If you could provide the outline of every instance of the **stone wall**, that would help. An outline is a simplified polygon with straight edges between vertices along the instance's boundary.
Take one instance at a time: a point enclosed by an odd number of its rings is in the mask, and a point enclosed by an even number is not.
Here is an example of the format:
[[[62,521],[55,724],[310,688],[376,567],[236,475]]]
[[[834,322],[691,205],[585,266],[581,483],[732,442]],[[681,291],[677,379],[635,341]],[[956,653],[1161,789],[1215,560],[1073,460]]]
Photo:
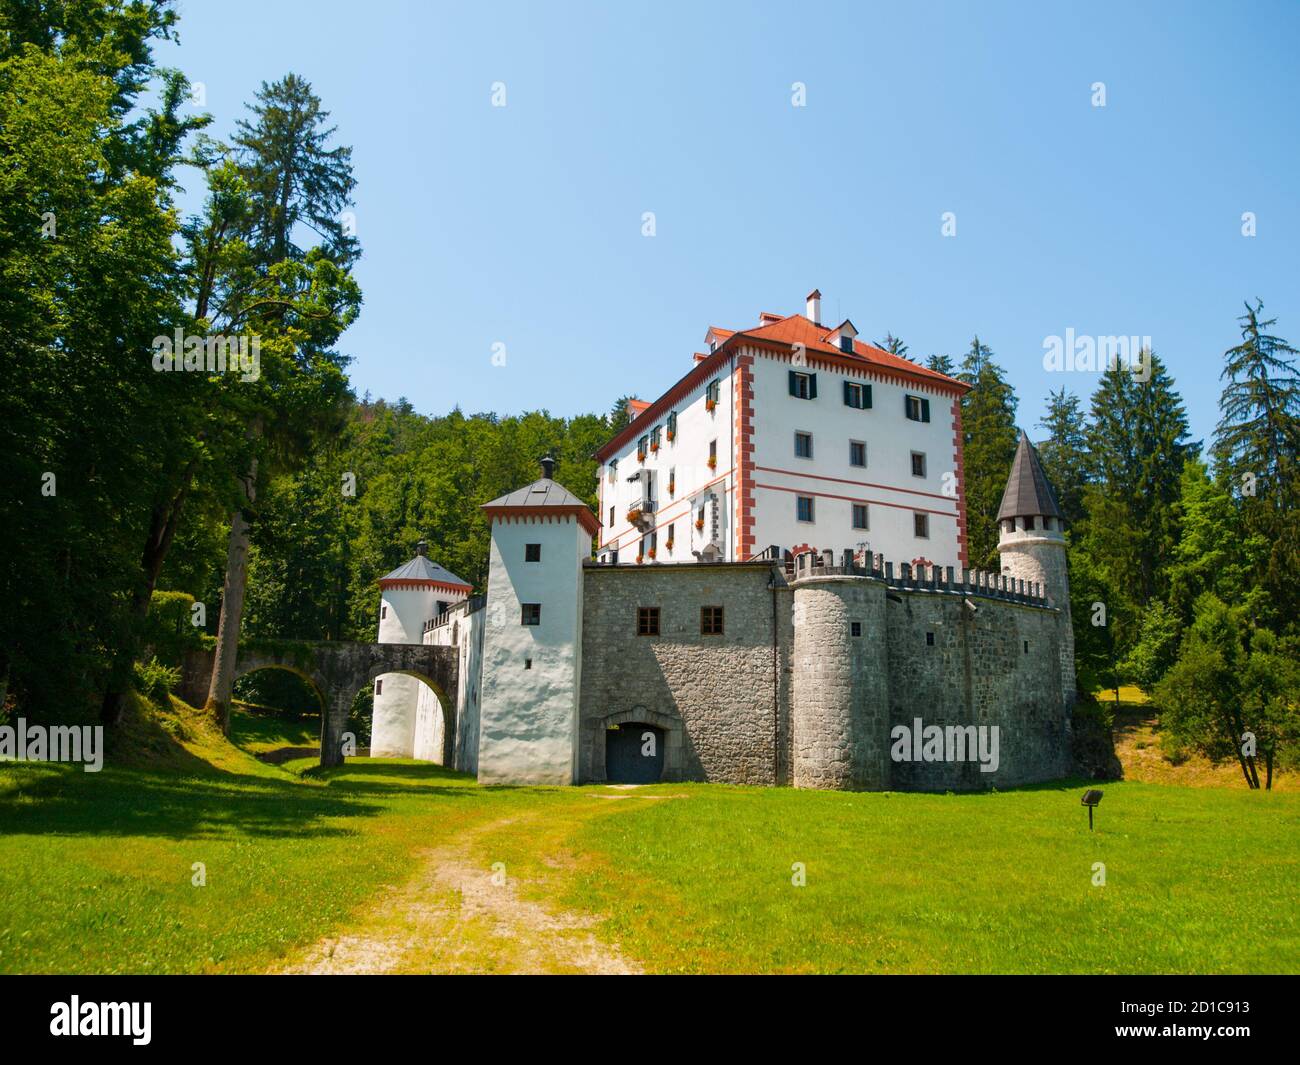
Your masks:
[[[790,595],[782,580],[773,592],[773,568],[763,563],[690,565],[589,566],[584,569],[584,611],[579,741],[579,783],[604,779],[604,732],[609,725],[635,721],[665,728],[665,779],[773,785],[784,775],[785,755],[778,759],[777,732],[789,743],[787,655],[790,644]],[[700,634],[702,606],[724,607],[724,632],[720,636]],[[660,635],[638,636],[638,607],[660,608]],[[785,651],[773,652],[774,598],[776,631]]]
[[[999,769],[985,774],[975,760],[960,763],[891,761],[891,787],[896,790],[973,790],[994,786],[1005,787],[1065,776],[1069,767],[1068,710],[1062,695],[1059,650],[1061,615],[1054,610],[971,596],[972,610],[963,595],[935,592],[892,592],[887,607],[890,728],[902,725],[912,728],[919,717],[925,726],[999,726]]]

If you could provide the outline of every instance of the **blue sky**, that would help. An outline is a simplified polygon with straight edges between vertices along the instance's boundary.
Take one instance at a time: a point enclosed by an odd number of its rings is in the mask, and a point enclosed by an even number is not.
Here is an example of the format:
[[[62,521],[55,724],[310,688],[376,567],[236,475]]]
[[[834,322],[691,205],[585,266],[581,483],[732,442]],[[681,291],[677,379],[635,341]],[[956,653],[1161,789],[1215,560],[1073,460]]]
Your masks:
[[[1043,370],[1044,338],[1075,334],[1150,336],[1187,400],[1194,435],[1207,438],[1215,425],[1222,351],[1236,341],[1242,300],[1259,296],[1299,347],[1300,4],[993,4],[431,3],[181,0],[181,46],[160,48],[157,58],[205,85],[214,134],[226,136],[261,82],[294,71],[311,82],[354,152],[364,311],[343,341],[357,393],[409,398],[421,412],[547,409],[558,416],[607,409],[623,393],[654,398],[687,369],[708,325],[752,326],[761,310],[796,313],[812,286],[821,288],[825,321],[850,317],[868,340],[893,331],[918,355],[964,352],[975,333],[994,350],[1020,397],[1019,421],[1033,431],[1049,389],[1091,393],[1096,375]],[[956,214],[956,237],[941,236],[943,212]],[[806,107],[792,107],[792,83],[806,84]],[[492,83],[505,83],[506,107],[492,107]],[[1241,215],[1255,213],[1257,236],[1243,237]],[[1092,106],[1094,82],[1105,83],[1106,107]],[[646,211],[655,212],[656,236],[641,235]],[[496,343],[505,344],[505,367],[491,365]]]

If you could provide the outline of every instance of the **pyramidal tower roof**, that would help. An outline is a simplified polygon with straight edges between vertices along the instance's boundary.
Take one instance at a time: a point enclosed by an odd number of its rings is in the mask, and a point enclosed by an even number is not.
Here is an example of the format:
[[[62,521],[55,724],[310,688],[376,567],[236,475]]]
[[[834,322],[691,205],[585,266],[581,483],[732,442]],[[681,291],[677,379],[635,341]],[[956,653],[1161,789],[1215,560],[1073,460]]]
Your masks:
[[[1033,515],[1060,518],[1061,514],[1052,488],[1044,472],[1035,449],[1022,429],[1008,480],[997,515],[999,521],[1009,518]]]
[[[428,547],[427,542],[421,541],[417,546],[417,554],[408,562],[380,578],[380,586],[384,587],[398,583],[408,584],[412,583],[433,584],[456,588],[462,588],[468,591],[472,588],[470,584],[442,566],[429,559],[427,553]]]
[[[594,535],[600,525],[588,505],[562,485],[552,479],[554,460],[548,456],[541,460],[543,477],[529,484],[482,505],[482,509],[491,518],[574,516],[582,527]]]

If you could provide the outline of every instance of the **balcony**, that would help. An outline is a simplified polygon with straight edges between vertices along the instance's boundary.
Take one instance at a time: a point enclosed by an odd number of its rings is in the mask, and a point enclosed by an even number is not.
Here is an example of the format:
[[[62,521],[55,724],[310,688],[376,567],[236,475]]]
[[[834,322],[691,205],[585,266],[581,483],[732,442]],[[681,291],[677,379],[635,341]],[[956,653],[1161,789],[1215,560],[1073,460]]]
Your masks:
[[[653,517],[657,503],[653,500],[642,500],[629,508],[626,516],[629,523],[644,530],[653,524]]]

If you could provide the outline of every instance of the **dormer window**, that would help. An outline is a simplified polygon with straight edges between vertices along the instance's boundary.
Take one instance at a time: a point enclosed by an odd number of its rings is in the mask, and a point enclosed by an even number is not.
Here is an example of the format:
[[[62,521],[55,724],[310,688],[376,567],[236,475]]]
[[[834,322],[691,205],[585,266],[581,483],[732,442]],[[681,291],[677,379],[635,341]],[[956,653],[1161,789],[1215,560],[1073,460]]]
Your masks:
[[[841,334],[839,340],[839,344],[842,351],[850,354],[854,353],[854,346],[853,337]]]

